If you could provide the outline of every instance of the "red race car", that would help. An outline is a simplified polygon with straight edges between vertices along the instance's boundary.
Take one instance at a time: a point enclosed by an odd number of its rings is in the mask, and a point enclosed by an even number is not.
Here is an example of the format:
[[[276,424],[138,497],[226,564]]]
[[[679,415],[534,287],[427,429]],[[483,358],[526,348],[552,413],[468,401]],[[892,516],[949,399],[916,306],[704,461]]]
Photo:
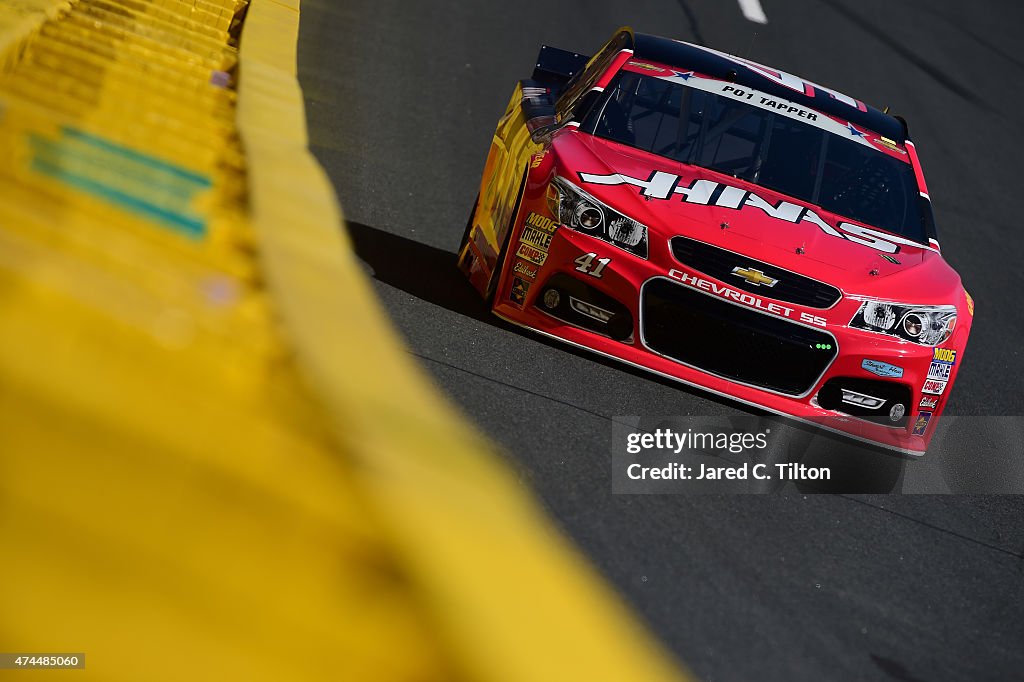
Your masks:
[[[459,254],[459,266],[499,317],[557,339],[764,410],[812,422],[909,455],[924,453],[960,368],[973,317],[973,301],[940,253],[929,196],[906,122],[841,93],[755,62],[683,42],[640,34],[624,28],[593,57],[542,46],[532,78],[520,82],[496,131]]]

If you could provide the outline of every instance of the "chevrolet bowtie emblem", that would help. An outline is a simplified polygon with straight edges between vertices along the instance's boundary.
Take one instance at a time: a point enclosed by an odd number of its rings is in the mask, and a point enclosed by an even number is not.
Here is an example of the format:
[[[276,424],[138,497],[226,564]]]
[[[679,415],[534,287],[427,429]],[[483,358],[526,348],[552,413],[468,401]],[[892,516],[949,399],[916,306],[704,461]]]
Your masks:
[[[739,267],[734,267],[731,274],[741,277],[751,284],[757,286],[773,287],[779,280],[765,275],[762,271],[755,269],[751,269]]]

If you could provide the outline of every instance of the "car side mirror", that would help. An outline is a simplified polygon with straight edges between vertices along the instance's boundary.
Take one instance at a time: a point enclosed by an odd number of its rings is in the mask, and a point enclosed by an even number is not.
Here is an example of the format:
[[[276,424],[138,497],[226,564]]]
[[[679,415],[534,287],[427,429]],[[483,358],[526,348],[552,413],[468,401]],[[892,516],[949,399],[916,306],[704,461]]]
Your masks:
[[[552,135],[566,125],[572,119],[570,118],[563,122],[559,122],[552,117],[542,117],[550,120],[544,121],[538,119],[538,125],[534,126],[528,126],[531,134],[531,138],[534,143],[541,144],[547,144],[550,140]]]

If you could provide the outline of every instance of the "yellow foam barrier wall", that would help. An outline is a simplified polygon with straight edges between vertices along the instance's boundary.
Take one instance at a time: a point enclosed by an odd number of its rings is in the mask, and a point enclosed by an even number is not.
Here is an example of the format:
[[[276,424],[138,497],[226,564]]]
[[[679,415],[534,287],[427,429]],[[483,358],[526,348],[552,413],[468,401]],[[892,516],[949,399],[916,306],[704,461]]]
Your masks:
[[[249,680],[678,680],[683,675],[544,519],[484,439],[453,413],[404,352],[375,302],[344,236],[332,188],[307,150],[302,98],[294,73],[299,4],[275,0],[0,0],[0,539],[0,652],[84,652],[85,670],[52,673],[96,680],[244,679]]]

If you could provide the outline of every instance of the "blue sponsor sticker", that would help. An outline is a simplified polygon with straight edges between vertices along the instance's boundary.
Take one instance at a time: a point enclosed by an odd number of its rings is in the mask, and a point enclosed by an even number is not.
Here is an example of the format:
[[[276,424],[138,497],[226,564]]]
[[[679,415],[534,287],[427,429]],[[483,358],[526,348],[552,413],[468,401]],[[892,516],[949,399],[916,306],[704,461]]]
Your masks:
[[[885,362],[866,359],[862,360],[862,369],[882,377],[893,378],[898,378],[902,377],[904,372],[903,368]]]
[[[920,412],[918,415],[914,425],[912,433],[916,436],[923,436],[926,430],[933,413],[929,412]]]

